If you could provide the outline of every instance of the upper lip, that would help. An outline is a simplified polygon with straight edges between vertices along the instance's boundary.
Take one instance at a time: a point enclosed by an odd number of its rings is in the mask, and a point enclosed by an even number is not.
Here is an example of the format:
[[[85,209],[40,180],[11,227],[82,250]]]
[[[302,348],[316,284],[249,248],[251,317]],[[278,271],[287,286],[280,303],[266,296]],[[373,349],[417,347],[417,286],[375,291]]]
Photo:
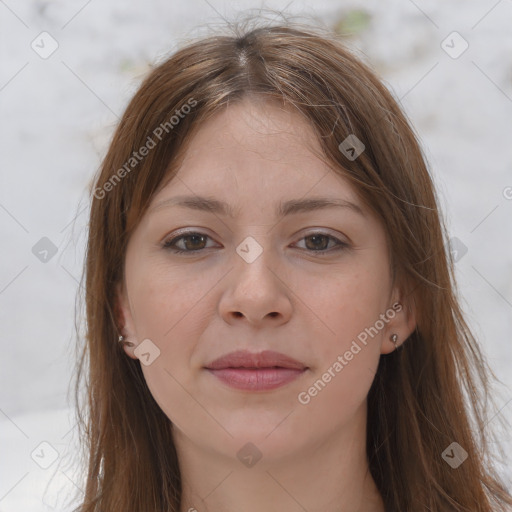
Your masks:
[[[307,368],[304,364],[284,354],[278,352],[267,350],[258,353],[254,353],[244,350],[240,350],[229,353],[213,361],[204,367],[210,369],[241,368],[264,368],[277,367],[303,370]]]

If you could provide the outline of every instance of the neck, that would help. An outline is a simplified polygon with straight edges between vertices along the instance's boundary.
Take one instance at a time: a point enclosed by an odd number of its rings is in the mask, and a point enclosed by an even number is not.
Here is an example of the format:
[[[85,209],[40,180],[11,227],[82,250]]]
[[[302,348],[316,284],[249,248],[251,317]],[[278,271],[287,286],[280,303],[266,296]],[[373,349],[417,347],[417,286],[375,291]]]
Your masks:
[[[234,511],[255,512],[265,511],[295,512],[384,512],[383,502],[368,468],[366,453],[366,410],[352,424],[326,438],[309,440],[309,444],[278,458],[273,458],[270,452],[265,452],[265,445],[259,445],[264,456],[251,467],[243,466],[235,455],[238,449],[220,451],[199,446],[183,435],[182,431],[174,430],[173,435],[178,454],[182,479],[182,496],[180,512]],[[241,441],[237,446],[243,446],[246,441]]]

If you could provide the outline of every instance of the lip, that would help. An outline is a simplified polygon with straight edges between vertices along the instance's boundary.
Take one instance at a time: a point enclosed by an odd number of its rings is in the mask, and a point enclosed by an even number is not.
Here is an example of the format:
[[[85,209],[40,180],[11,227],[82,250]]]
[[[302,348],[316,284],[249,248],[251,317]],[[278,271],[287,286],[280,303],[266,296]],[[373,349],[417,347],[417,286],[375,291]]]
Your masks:
[[[276,367],[300,370],[304,370],[306,366],[300,362],[284,354],[278,352],[267,350],[258,353],[254,353],[244,350],[239,350],[227,354],[217,359],[206,365],[206,368],[216,370],[228,368],[269,368]]]
[[[207,369],[210,373],[219,379],[225,384],[233,388],[246,391],[260,391],[276,389],[300,377],[307,369],[302,370],[286,368],[261,368],[257,369],[237,368],[226,368],[217,370]]]
[[[246,351],[235,351],[217,359],[205,366],[210,373],[229,386],[237,389],[253,391],[276,389],[300,377],[308,368],[300,362],[282,353],[267,350],[259,353],[253,353]]]

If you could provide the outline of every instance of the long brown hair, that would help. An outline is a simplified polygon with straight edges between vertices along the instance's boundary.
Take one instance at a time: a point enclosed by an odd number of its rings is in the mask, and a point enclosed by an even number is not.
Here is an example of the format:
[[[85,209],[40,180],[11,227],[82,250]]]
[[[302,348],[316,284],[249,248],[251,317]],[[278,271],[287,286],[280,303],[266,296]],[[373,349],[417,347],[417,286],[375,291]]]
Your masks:
[[[125,250],[130,236],[157,190],[172,177],[180,157],[199,123],[229,104],[254,94],[288,104],[314,127],[323,152],[322,157],[341,176],[349,179],[366,205],[378,216],[387,234],[394,277],[414,302],[418,327],[399,350],[382,357],[368,397],[367,453],[370,469],[388,512],[447,511],[487,512],[507,509],[512,499],[497,474],[489,449],[489,431],[484,431],[491,373],[458,306],[452,257],[446,243],[448,238],[432,180],[413,130],[394,99],[375,74],[334,35],[323,29],[291,23],[257,23],[256,27],[242,24],[230,28],[233,32],[206,37],[186,45],[151,70],[124,112],[91,190],[91,208],[85,269],[86,333],[78,369],[77,397],[83,383],[87,399],[78,410],[88,465],[85,492],[79,512],[179,512],[181,495],[180,473],[169,420],[156,403],[147,386],[138,361],[127,357],[116,341],[119,334],[116,309],[116,287],[123,278]],[[349,158],[338,146],[350,135],[355,135],[366,147],[358,158]],[[467,452],[467,459],[454,469],[441,454],[455,442]],[[142,158],[141,148],[151,146]]]

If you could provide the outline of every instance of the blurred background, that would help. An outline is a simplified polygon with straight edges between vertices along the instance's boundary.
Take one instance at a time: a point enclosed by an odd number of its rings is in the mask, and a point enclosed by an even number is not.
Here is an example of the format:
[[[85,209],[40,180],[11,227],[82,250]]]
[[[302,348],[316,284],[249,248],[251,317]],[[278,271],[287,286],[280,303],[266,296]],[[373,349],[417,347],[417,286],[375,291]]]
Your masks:
[[[178,1],[65,0],[0,0],[0,142],[1,146],[0,191],[0,311],[2,356],[0,360],[0,512],[71,510],[73,497],[81,495],[72,387],[75,368],[75,303],[82,272],[89,203],[87,190],[103,158],[116,123],[152,63],[158,63],[175,50],[179,44],[250,12],[256,15],[261,8],[276,12],[266,18],[290,18],[328,26],[345,37],[346,41],[379,75],[408,115],[419,136],[437,186],[450,235],[463,307],[493,371],[503,384],[496,388],[497,407],[490,412],[487,429],[497,429],[500,418],[512,419],[512,156],[511,147],[512,91],[512,1],[398,0],[376,1],[322,0],[308,4],[303,1],[242,1],[198,0]],[[498,432],[509,454],[512,447],[511,432]],[[511,485],[511,459],[498,467]]]

